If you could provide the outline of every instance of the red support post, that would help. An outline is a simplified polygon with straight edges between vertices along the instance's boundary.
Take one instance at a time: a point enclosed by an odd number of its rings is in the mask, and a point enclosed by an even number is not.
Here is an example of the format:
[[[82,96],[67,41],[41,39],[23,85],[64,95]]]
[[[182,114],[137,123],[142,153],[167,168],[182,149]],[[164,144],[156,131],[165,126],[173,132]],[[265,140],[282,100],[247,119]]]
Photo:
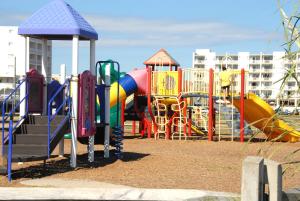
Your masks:
[[[244,103],[245,87],[245,70],[243,69],[241,69],[241,85],[240,102],[240,141],[243,142],[244,142]]]
[[[151,138],[152,126],[152,122],[147,120],[147,137],[150,138]]]
[[[136,121],[132,121],[132,134],[135,135],[136,127]]]
[[[213,120],[214,113],[213,115],[214,109],[213,95],[214,79],[214,73],[213,69],[210,68],[209,71],[209,89],[208,96],[209,106],[208,123],[208,140],[211,141],[213,140],[213,124],[214,118]]]
[[[184,121],[187,120],[187,100],[188,99],[184,98],[185,106],[183,110]],[[184,130],[184,134],[186,137],[187,133],[187,130],[185,125]],[[187,126],[187,122],[185,122],[186,124]]]
[[[182,90],[182,69],[180,68],[178,68],[178,95],[181,94]]]
[[[157,132],[157,124],[156,124],[154,116],[152,112],[151,101],[151,87],[152,71],[151,66],[147,66],[147,74],[148,72],[147,79],[147,101],[148,111],[151,117],[153,123],[154,129],[154,133]]]

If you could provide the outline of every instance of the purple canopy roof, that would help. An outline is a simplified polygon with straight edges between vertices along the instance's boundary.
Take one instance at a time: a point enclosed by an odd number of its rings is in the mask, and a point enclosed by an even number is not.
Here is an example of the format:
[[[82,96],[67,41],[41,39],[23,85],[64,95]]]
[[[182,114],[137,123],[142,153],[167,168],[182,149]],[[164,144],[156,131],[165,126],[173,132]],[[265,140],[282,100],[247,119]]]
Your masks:
[[[29,18],[19,26],[18,34],[46,38],[52,40],[71,40],[74,35],[79,35],[79,38],[82,40],[98,39],[98,35],[94,28],[75,10],[68,4],[62,0],[53,0],[48,4],[43,7],[37,11]]]

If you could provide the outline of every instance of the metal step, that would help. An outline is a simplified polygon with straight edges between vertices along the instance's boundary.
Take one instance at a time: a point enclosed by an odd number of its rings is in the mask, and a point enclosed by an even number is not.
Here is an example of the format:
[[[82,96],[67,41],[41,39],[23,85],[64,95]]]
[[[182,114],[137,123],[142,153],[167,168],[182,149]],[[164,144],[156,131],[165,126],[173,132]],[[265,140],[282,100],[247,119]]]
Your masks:
[[[35,156],[36,155],[47,155],[48,151],[48,147],[46,143],[46,145],[42,145],[26,144],[14,144],[12,148],[13,157],[17,155]],[[2,155],[6,156],[8,153],[8,145],[4,145],[4,154]]]
[[[48,156],[46,155],[37,155],[39,154],[33,155],[28,155],[21,154],[17,155],[13,155],[12,160],[12,162],[27,162],[40,160],[44,160],[48,159]],[[7,173],[7,167],[6,165],[4,166],[0,166],[0,174],[4,174]],[[2,158],[6,158],[7,157],[5,156]],[[4,159],[6,160],[8,159]]]
[[[48,123],[48,116],[41,116],[35,115],[32,115],[28,116],[26,123],[29,124],[40,124],[40,125],[42,124],[47,125]],[[51,122],[52,125],[55,125],[60,123],[65,117],[64,115],[57,115]]]
[[[18,144],[30,144],[43,145],[47,145],[48,141],[48,134],[17,134],[16,137],[15,143]],[[14,144],[13,146],[15,146]]]
[[[18,130],[17,129],[16,133],[25,134],[48,134],[48,125],[42,124],[22,124]],[[51,132],[52,132],[56,129],[58,125],[55,125],[51,126]]]

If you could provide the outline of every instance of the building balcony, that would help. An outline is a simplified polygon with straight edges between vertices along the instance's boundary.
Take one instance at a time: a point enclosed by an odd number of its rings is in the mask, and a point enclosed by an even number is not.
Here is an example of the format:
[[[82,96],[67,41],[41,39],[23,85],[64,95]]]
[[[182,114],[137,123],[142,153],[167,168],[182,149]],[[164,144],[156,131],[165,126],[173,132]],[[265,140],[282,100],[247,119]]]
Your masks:
[[[272,81],[272,76],[268,77],[262,77],[261,80],[268,81]]]
[[[252,68],[251,68],[250,67],[249,72],[260,72],[262,70],[255,68],[256,69]]]
[[[261,88],[261,90],[266,91],[272,91],[271,86],[269,85],[262,85]]]
[[[271,73],[272,73],[273,69],[266,68],[262,68],[262,72]]]
[[[205,60],[195,60],[195,62],[194,60],[195,64],[204,64],[205,62]]]
[[[249,76],[248,81],[259,81],[261,79],[258,77],[250,77]]]
[[[248,86],[249,90],[260,90],[260,86],[249,86],[249,88]]]
[[[249,60],[249,63],[252,64],[260,64],[261,62],[261,60]]]
[[[265,64],[272,64],[272,61],[274,60],[262,60],[262,63]]]
[[[286,89],[291,90],[297,90],[299,88],[296,86],[286,86]]]

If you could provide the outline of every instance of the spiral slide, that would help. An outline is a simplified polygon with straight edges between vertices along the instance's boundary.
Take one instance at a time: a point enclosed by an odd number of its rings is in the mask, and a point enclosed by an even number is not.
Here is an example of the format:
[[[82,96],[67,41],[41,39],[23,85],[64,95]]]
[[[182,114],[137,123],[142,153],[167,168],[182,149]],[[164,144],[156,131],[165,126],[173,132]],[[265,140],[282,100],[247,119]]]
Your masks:
[[[275,113],[271,106],[259,97],[252,93],[248,93],[245,100],[244,108],[245,120],[250,124],[264,132],[268,137],[270,139],[277,139],[281,141],[298,142],[300,138],[300,132],[299,132],[280,119],[276,118]],[[232,103],[240,110],[240,99],[235,99]]]

